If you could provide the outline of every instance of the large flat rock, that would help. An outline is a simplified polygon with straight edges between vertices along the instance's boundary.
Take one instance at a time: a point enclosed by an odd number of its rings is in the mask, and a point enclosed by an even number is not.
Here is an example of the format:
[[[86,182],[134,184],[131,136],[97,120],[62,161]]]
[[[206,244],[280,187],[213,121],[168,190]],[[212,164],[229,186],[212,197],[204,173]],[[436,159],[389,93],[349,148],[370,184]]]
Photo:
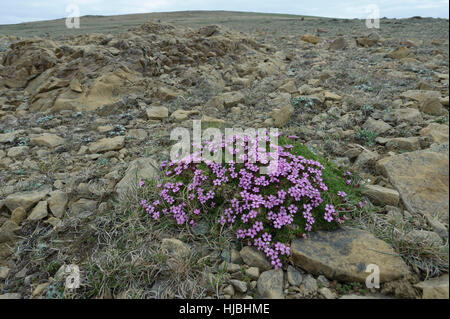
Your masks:
[[[370,264],[374,264],[378,266],[380,271],[380,282],[385,282],[398,279],[409,273],[409,270],[405,263],[386,242],[376,238],[374,235],[365,231],[349,228],[341,228],[334,231],[318,231],[310,234],[308,238],[294,240],[291,245],[291,251],[292,259],[295,265],[311,273],[318,275],[325,275],[327,278],[350,282],[360,282],[365,283],[366,279],[371,273],[366,271],[366,267]]]
[[[449,159],[448,152],[436,152],[428,150],[421,150],[388,157],[378,161],[377,165],[384,175],[388,177],[391,183],[400,194],[400,197],[408,211],[421,214],[428,218],[432,218],[448,226],[449,196]]]

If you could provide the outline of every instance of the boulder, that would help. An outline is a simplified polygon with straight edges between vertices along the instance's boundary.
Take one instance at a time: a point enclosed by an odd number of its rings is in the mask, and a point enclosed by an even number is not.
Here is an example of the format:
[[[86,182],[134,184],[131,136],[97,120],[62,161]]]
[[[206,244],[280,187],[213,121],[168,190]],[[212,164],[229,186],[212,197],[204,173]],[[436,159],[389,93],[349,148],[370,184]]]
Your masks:
[[[443,224],[448,225],[449,197],[449,160],[448,151],[440,153],[427,150],[421,150],[388,157],[378,161],[377,166],[384,176],[388,177],[392,185],[399,193],[402,201],[408,211],[412,213],[419,213],[429,218],[435,218]]]
[[[366,267],[371,264],[378,265],[380,272],[380,282],[392,281],[401,278],[409,273],[408,268],[404,262],[387,243],[377,238],[369,232],[350,228],[343,228],[333,231],[319,231],[311,233],[307,239],[295,239],[291,245],[291,254],[294,265],[299,267],[310,273],[319,275],[322,274],[328,278],[340,281],[358,282],[365,283],[366,279],[370,273],[366,272]]]

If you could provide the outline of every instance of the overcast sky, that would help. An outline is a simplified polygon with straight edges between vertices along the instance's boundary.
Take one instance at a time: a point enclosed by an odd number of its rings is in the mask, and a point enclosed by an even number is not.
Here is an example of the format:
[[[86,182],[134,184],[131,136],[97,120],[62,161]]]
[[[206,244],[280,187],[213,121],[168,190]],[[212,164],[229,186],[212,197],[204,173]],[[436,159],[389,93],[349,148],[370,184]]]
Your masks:
[[[46,20],[67,17],[66,9],[69,4],[77,4],[81,15],[116,15],[121,14],[192,10],[220,10],[283,13],[342,18],[367,18],[367,6],[377,5],[380,11],[380,17],[399,18],[407,18],[413,16],[449,18],[449,0],[443,0],[313,0],[225,0],[128,0],[124,1],[114,0],[0,0],[0,24],[10,24],[31,21]]]

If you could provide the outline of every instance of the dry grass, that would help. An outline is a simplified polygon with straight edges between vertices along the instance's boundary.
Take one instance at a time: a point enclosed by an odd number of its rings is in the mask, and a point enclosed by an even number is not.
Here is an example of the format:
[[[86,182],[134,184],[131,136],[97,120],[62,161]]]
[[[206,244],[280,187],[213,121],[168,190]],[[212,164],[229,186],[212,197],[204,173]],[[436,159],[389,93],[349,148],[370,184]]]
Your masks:
[[[34,288],[38,283],[52,282],[43,295],[47,298],[204,298],[209,297],[220,298],[221,290],[226,278],[226,272],[218,266],[221,262],[221,252],[232,247],[230,230],[219,228],[213,217],[206,223],[207,230],[204,235],[193,235],[187,227],[180,227],[167,220],[155,221],[139,210],[138,191],[132,190],[127,197],[117,201],[111,198],[106,206],[102,206],[97,212],[87,212],[76,215],[68,213],[62,226],[55,228],[41,222],[25,223],[23,229],[23,239],[15,250],[14,258],[18,271],[25,269],[25,273],[30,279]],[[73,290],[64,288],[64,278],[53,279],[62,265],[75,264],[79,266],[81,273],[81,288]],[[176,238],[190,245],[192,254],[187,258],[174,257],[161,250],[160,243],[163,238]],[[5,282],[4,291],[20,292],[25,298],[32,296],[30,286],[23,285],[23,278],[16,278],[12,271]]]
[[[383,214],[381,208],[373,206],[369,204],[362,210],[357,211],[351,223],[355,226],[369,231],[379,238],[390,244],[394,249],[416,273],[424,279],[438,276],[449,271],[449,246],[448,239],[440,244],[434,243],[430,240],[412,241],[408,238],[408,234],[415,229],[419,229],[411,221],[394,219],[387,214]]]

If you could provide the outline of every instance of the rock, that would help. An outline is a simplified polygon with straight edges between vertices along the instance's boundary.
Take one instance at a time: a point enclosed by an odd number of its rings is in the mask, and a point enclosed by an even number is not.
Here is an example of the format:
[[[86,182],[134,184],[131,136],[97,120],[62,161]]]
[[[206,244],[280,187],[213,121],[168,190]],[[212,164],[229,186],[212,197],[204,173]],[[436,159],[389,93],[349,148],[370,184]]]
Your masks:
[[[18,207],[12,211],[10,219],[18,225],[20,225],[22,222],[27,216],[27,214],[23,207]]]
[[[323,287],[318,290],[321,295],[326,299],[336,299],[337,297],[335,293],[334,293],[329,289],[325,287]]]
[[[257,282],[257,288],[258,294],[260,298],[277,299],[284,299],[283,289],[284,287],[284,275],[281,269],[275,270],[269,270],[262,273],[259,278]]]
[[[258,267],[249,267],[245,272],[248,277],[253,280],[257,280],[259,278],[260,272]]]
[[[10,271],[10,269],[8,267],[0,266],[0,279],[6,279]]]
[[[317,291],[318,287],[316,279],[312,276],[312,275],[308,274],[303,278],[302,284],[300,286],[300,290],[301,294],[305,296],[313,294]]]
[[[291,253],[292,259],[295,265],[313,274],[323,274],[328,278],[340,281],[360,282],[364,283],[369,273],[364,272],[369,264],[373,264],[378,265],[380,272],[380,282],[384,282],[398,279],[409,273],[408,268],[404,262],[387,243],[374,237],[371,233],[356,229],[346,228],[333,231],[318,231],[310,234],[309,238],[305,239],[297,239],[292,242],[291,247]]]
[[[435,217],[425,216],[428,218],[426,218],[428,223],[432,228],[434,232],[438,234],[441,238],[448,238],[449,233],[447,227],[442,223]]]
[[[330,50],[341,50],[346,48],[347,46],[347,44],[344,38],[343,37],[339,37],[332,42],[331,42],[328,48]]]
[[[8,149],[7,156],[13,158],[21,157],[25,156],[26,153],[28,153],[29,147],[27,146],[16,146],[18,147],[13,147]]]
[[[147,131],[143,129],[130,129],[128,132],[127,136],[140,141],[145,141],[143,140],[147,139],[148,135]]]
[[[268,270],[272,268],[271,264],[269,262],[263,252],[259,251],[255,248],[253,247],[245,246],[240,252],[240,256],[241,256],[245,264],[249,266],[257,267],[261,270]]]
[[[198,111],[192,111],[180,110],[176,110],[176,111],[172,113],[170,117],[175,119],[175,121],[180,122],[181,122],[188,119],[190,115],[194,114],[198,114]]]
[[[419,104],[419,108],[422,112],[433,115],[438,116],[442,115],[446,113],[440,101],[440,97],[431,97],[422,101],[420,105]]]
[[[232,279],[230,281],[233,286],[238,292],[245,293],[248,289],[247,283],[243,281]]]
[[[388,140],[385,145],[388,150],[394,150],[413,151],[420,149],[420,139],[417,137],[399,137],[401,138],[396,138],[388,139]]]
[[[227,269],[225,270],[229,273],[233,273],[237,272],[241,270],[241,265],[232,263],[225,261],[220,265],[221,269]]]
[[[13,143],[16,137],[17,133],[15,132],[10,132],[6,133],[0,134],[0,144],[5,143]]]
[[[50,148],[55,148],[57,147],[65,144],[65,139],[62,138],[54,134],[44,133],[44,134],[36,136],[32,136],[31,135],[29,144],[32,146],[36,145],[38,146],[42,146]]]
[[[119,199],[120,198],[127,195],[131,191],[136,189],[140,180],[152,180],[158,177],[158,165],[155,160],[149,158],[143,157],[145,158],[139,158],[129,163],[128,167],[123,178],[118,182],[115,188],[115,192],[119,195]]]
[[[60,227],[64,224],[63,223],[59,218],[51,217],[49,218],[45,221],[45,222],[51,225],[56,228],[56,227]]]
[[[368,37],[361,37],[356,39],[357,46],[366,47],[370,47],[374,46],[378,44],[378,39],[372,39]]]
[[[410,108],[403,108],[399,109],[393,109],[392,114],[397,123],[400,123],[417,124],[424,120],[423,119],[421,114],[419,110]]]
[[[392,59],[400,59],[405,58],[410,54],[410,50],[408,48],[404,47],[399,47],[387,55]]]
[[[325,100],[338,101],[342,99],[342,97],[334,93],[327,91],[326,92],[325,90],[324,95]]]
[[[319,42],[319,38],[317,36],[310,34],[306,34],[301,37],[301,40],[312,44],[317,44]]]
[[[17,224],[10,220],[6,220],[0,228],[0,243],[4,243],[8,242],[13,241],[16,239],[16,235],[20,233],[21,228]]]
[[[41,295],[44,290],[51,284],[48,282],[46,283],[39,284],[34,290],[33,289],[32,296],[35,297]]]
[[[321,275],[319,275],[317,279],[318,285],[319,283],[322,287],[326,287],[329,288],[330,284],[328,280],[325,276]]]
[[[269,105],[273,107],[278,109],[281,106],[287,105],[291,105],[291,94],[286,92],[280,92],[273,95],[274,96],[270,95],[271,99],[267,101]]]
[[[108,125],[104,126],[99,126],[97,127],[97,131],[100,133],[106,133],[111,131],[114,130],[114,126]]]
[[[245,97],[241,92],[230,92],[222,94],[222,97],[225,108],[227,108],[227,109],[237,105],[240,103],[242,103],[244,101]]]
[[[179,96],[183,94],[182,92],[176,89],[168,87],[160,87],[156,95],[159,98],[165,101],[169,101],[175,99]]]
[[[242,264],[243,262],[243,261],[240,255],[239,251],[238,251],[235,249],[231,249],[230,260],[233,263],[238,264]]]
[[[447,125],[435,123],[431,123],[426,127],[421,130],[420,133],[421,136],[430,136],[433,142],[438,143],[448,143],[449,141],[449,126]]]
[[[68,201],[68,197],[67,194],[59,190],[57,190],[50,193],[50,198],[48,199],[48,203],[50,210],[54,216],[58,218],[62,218],[65,212],[67,205]]]
[[[47,201],[40,201],[35,207],[32,211],[30,215],[28,216],[27,220],[39,220],[44,218],[47,217],[48,213],[47,208]]]
[[[370,118],[363,124],[362,128],[366,130],[369,130],[379,135],[383,134],[390,130],[393,127],[382,120],[376,120],[372,118]]]
[[[388,177],[390,182],[399,193],[405,207],[409,212],[423,215],[429,218],[435,218],[442,223],[448,225],[449,195],[449,160],[448,153],[439,153],[426,150],[421,150],[388,157],[378,161],[377,166],[384,176]]]
[[[434,89],[433,86],[432,86],[428,83],[424,81],[420,81],[417,87],[418,87],[419,90],[430,90],[432,91]]]
[[[449,274],[442,275],[444,276],[423,281],[415,285],[418,288],[422,290],[422,299],[449,299]]]
[[[295,84],[294,80],[290,80],[278,88],[278,91],[282,92],[286,92],[292,94],[296,92],[297,92],[297,88]]]
[[[78,93],[82,93],[83,92],[82,87],[80,82],[77,78],[73,78],[73,80],[71,81],[69,86],[71,90]]]
[[[160,245],[161,250],[168,254],[170,256],[178,258],[187,258],[190,256],[191,252],[190,246],[177,239],[173,238],[164,238],[165,239],[162,239],[161,247]]]
[[[77,215],[84,213],[86,213],[90,214],[94,213],[97,207],[97,201],[92,200],[83,198],[82,198],[77,201],[73,203],[70,207],[72,214]]]
[[[358,170],[363,170],[361,169],[372,167],[370,166],[375,166],[376,162],[379,160],[380,156],[379,154],[373,151],[364,150],[364,151],[360,153],[355,162],[353,165],[354,168]]]
[[[362,189],[362,194],[366,195],[377,204],[384,205],[388,205],[397,206],[399,202],[399,193],[395,190],[388,188],[382,187],[378,185],[365,185]]]
[[[152,106],[146,109],[147,118],[150,120],[161,120],[167,118],[168,118],[168,110],[166,107],[160,106]]]
[[[228,295],[232,297],[233,296],[235,295],[235,290],[233,286],[232,285],[228,285],[225,289],[224,287],[223,293]]]
[[[207,124],[217,124],[222,125],[226,124],[226,121],[221,119],[216,118],[205,115],[203,115],[201,121]]]
[[[289,104],[285,104],[281,109],[275,109],[271,112],[271,116],[274,120],[274,124],[278,127],[282,127],[288,123],[290,119],[294,112],[294,111],[293,107]]]
[[[438,100],[440,97],[440,92],[436,91],[424,90],[410,90],[400,93],[400,97],[421,103],[425,101],[426,100],[437,98]]]
[[[125,137],[123,136],[115,136],[117,137],[109,138],[103,138],[95,142],[90,143],[88,147],[90,153],[97,153],[109,151],[119,150],[123,148],[124,147]]]
[[[14,211],[16,208],[21,207],[26,211],[36,203],[42,199],[48,194],[50,193],[51,189],[47,188],[43,188],[45,189],[40,190],[17,193],[9,195],[5,200],[5,205],[10,211]]]
[[[412,230],[406,234],[405,239],[410,242],[414,244],[417,244],[425,242],[435,246],[436,247],[441,246],[442,244],[442,240],[440,236],[437,233],[429,231],[423,230],[414,229]]]
[[[290,285],[298,287],[302,283],[303,279],[303,277],[301,273],[295,268],[290,265],[289,265],[287,269],[287,279]]]

